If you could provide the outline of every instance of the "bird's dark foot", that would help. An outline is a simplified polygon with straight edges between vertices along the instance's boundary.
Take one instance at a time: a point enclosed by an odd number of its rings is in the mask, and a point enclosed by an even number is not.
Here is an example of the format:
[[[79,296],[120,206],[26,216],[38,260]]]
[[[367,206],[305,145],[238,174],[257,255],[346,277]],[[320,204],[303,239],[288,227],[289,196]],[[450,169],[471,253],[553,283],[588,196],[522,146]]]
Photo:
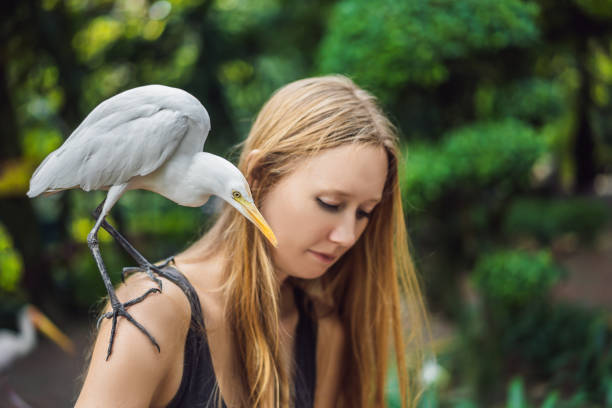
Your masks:
[[[126,309],[131,306],[144,300],[149,295],[156,292],[160,294],[161,290],[157,288],[151,288],[142,295],[127,302],[123,303],[111,300],[112,311],[106,313],[100,316],[97,322],[97,326],[98,328],[103,318],[112,319],[112,324],[110,337],[106,360],[108,361],[112,351],[116,330],[117,320],[119,316],[123,316],[149,338],[149,339],[158,350],[160,352],[160,348],[157,342],[153,336],[139,323],[128,313]]]
[[[138,267],[124,267],[121,274],[122,281],[126,281],[124,279],[133,273],[138,272],[145,272],[158,286],[161,292],[162,288],[162,283],[153,273],[160,274],[162,269],[169,265],[170,263],[174,263],[174,256],[171,256],[162,262],[161,264],[157,265],[151,263],[147,263]]]

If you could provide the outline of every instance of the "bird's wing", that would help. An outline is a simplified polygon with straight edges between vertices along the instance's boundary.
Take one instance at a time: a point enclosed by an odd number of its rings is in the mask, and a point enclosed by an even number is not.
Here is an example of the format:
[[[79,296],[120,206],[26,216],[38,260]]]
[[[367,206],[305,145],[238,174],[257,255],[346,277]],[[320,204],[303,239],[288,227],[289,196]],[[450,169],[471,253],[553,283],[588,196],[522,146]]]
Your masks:
[[[161,166],[175,151],[188,132],[190,124],[190,118],[184,113],[155,104],[144,104],[132,106],[123,106],[124,109],[118,109],[114,106],[103,103],[95,109],[71,135],[62,146],[48,156],[34,173],[31,180],[28,195],[32,197],[46,191],[80,187],[86,191],[102,188],[127,182],[132,177],[149,174]]]

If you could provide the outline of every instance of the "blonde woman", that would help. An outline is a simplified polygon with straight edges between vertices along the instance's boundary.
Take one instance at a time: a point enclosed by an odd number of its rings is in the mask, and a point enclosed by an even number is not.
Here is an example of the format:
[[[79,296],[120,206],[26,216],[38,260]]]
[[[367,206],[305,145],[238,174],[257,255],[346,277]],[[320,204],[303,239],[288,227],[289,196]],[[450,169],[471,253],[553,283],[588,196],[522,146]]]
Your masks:
[[[202,238],[175,258],[175,263],[167,269],[170,282],[164,282],[164,292],[131,307],[130,313],[152,333],[162,347],[159,353],[133,325],[124,325],[118,332],[112,357],[105,362],[110,323],[102,323],[77,406],[126,407],[218,407],[385,407],[385,382],[392,366],[397,371],[403,408],[414,406],[418,393],[417,373],[421,362],[421,334],[426,321],[420,290],[410,258],[398,182],[398,150],[396,134],[372,96],[341,75],[298,80],[278,90],[262,108],[243,146],[239,167],[249,181],[254,199],[279,241],[276,249],[249,223],[230,207],[223,210],[213,227]],[[144,274],[130,278],[118,291],[119,298],[130,299],[152,285]]]

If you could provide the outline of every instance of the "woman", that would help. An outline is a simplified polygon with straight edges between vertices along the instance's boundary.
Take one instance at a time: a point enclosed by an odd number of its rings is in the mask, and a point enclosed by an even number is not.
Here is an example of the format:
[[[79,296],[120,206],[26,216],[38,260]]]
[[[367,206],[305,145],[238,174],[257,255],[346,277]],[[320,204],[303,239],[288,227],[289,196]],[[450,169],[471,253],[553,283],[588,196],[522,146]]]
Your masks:
[[[226,207],[210,231],[176,258],[168,276],[178,285],[164,282],[164,292],[131,307],[130,313],[152,333],[161,346],[161,354],[130,324],[119,329],[110,361],[104,361],[110,326],[106,321],[100,328],[78,406],[190,406],[200,404],[255,407],[285,406],[348,407],[385,406],[385,382],[393,349],[403,406],[414,406],[418,393],[416,375],[421,363],[421,333],[426,321],[419,287],[409,254],[398,180],[398,147],[394,128],[378,108],[372,96],[341,75],[300,80],[279,89],[262,108],[243,147],[238,166],[250,183],[253,198],[279,240],[276,249],[238,213]],[[135,276],[119,288],[119,298],[130,299],[152,285],[144,275]]]

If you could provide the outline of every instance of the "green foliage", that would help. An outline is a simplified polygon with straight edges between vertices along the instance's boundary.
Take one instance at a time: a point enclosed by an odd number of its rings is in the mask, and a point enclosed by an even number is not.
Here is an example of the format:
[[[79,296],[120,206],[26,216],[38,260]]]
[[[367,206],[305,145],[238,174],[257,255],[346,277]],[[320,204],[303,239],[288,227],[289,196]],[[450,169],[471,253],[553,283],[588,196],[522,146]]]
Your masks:
[[[555,390],[548,392],[540,405],[534,404],[530,404],[530,399],[525,390],[524,382],[522,377],[515,377],[510,382],[508,386],[506,408],[530,408],[539,406],[541,408],[579,408],[584,401],[581,394],[579,393],[566,400],[561,400],[559,392]]]
[[[226,32],[231,35],[235,35],[245,31],[254,29],[264,21],[271,21],[278,13],[283,3],[278,0],[261,0],[257,1],[243,0],[220,0],[214,2],[212,11],[213,17],[224,30]]]
[[[534,398],[529,396],[528,392],[525,388],[524,377],[518,376],[510,380],[507,387],[505,404],[500,402],[493,404],[487,404],[483,406],[496,406],[508,408],[577,408],[598,407],[599,405],[589,402],[585,397],[584,392],[578,392],[568,397],[563,398],[558,390],[549,390],[543,398],[538,398],[541,403],[536,403]],[[424,391],[418,404],[418,408],[437,408],[442,407],[465,408],[475,408],[482,406],[470,399],[463,397],[458,397],[448,390],[439,389],[435,387],[430,387]],[[394,389],[393,391],[388,393],[389,401],[387,405],[388,408],[400,408],[398,389]],[[396,379],[392,376],[392,380]]]
[[[288,83],[305,76],[303,62],[299,59],[285,58],[273,55],[263,55],[257,57],[252,63],[239,59],[226,62],[220,68],[220,80],[224,87],[224,91],[232,110],[232,114],[240,134],[244,135],[248,134],[251,124],[260,108],[275,90]]]
[[[430,387],[424,392],[422,397],[418,405],[419,408],[439,408],[439,399],[437,391],[434,387]]]
[[[524,306],[545,296],[550,288],[560,279],[562,272],[555,264],[549,252],[543,251],[532,253],[516,250],[504,250],[481,256],[474,268],[472,278],[483,296],[495,303],[500,303],[506,306]]]
[[[11,293],[16,291],[23,271],[23,261],[18,251],[14,249],[12,240],[8,233],[2,224],[0,222],[0,292]]]
[[[43,127],[36,127],[26,131],[23,138],[22,145],[24,156],[36,159],[38,161],[42,161],[47,155],[60,146],[63,141],[61,134],[55,128]]]
[[[576,5],[584,12],[599,20],[604,20],[612,18],[612,0],[573,0],[573,3]]]
[[[192,208],[181,207],[161,196],[150,192],[134,191],[124,196],[118,206],[122,217],[126,219],[125,227],[129,234],[152,237],[156,240],[172,239],[181,240],[190,239],[197,235],[204,220],[202,211]],[[159,255],[164,257],[167,255]]]
[[[562,199],[549,199],[525,198],[514,201],[508,210],[503,229],[505,236],[532,236],[544,244],[548,244],[555,238],[568,233],[573,233],[586,242],[592,241],[597,234],[604,229],[610,220],[610,209],[606,203],[589,198],[577,197],[570,197]]]
[[[577,200],[553,201],[524,198],[513,205],[514,196],[529,197],[534,185],[529,183],[535,161],[546,151],[552,171],[571,181],[580,157],[571,157],[575,130],[586,124],[594,130],[599,168],[607,171],[610,154],[610,116],[612,68],[607,30],[601,22],[610,17],[610,0],[573,0],[566,2],[523,0],[464,0],[380,1],[350,0],[305,2],[230,0],[88,0],[43,0],[39,2],[18,2],[7,17],[4,46],[7,98],[2,106],[5,119],[15,116],[15,129],[5,133],[14,138],[24,159],[3,167],[0,191],[21,195],[33,165],[59,144],[96,104],[124,89],[153,82],[182,87],[197,96],[208,109],[214,126],[205,150],[223,154],[246,133],[258,109],[274,90],[293,80],[316,73],[343,72],[381,99],[409,143],[402,168],[402,190],[407,206],[421,270],[429,286],[452,293],[442,310],[447,316],[465,307],[457,289],[460,272],[475,269],[475,279],[485,295],[483,312],[470,322],[482,329],[473,348],[456,370],[462,379],[478,369],[501,396],[509,375],[524,367],[525,386],[516,379],[508,387],[508,406],[583,407],[591,400],[612,405],[612,377],[610,373],[610,335],[603,317],[545,307],[547,290],[559,274],[546,251],[534,254],[505,250],[482,257],[482,253],[507,242],[508,237],[536,236],[545,245],[561,234],[573,233],[580,239],[591,239],[609,218],[603,206]],[[87,308],[105,293],[93,259],[83,240],[94,222],[89,215],[105,194],[73,192],[33,201],[46,253],[52,261],[52,278],[62,302]],[[198,236],[207,216],[197,209],[180,207],[152,193],[128,192],[114,209],[111,220],[149,260],[159,260],[182,248]],[[469,408],[484,406],[474,385],[464,382],[454,396],[433,388],[424,395],[423,404]],[[22,273],[21,259],[10,244],[9,262],[0,248],[0,292],[15,285]],[[122,267],[134,264],[117,245],[103,243],[102,254],[116,284]],[[563,395],[550,394],[545,402],[530,399],[531,380],[565,391]],[[579,92],[581,84],[591,84],[586,93]],[[427,145],[408,138],[429,139]],[[572,401],[563,398],[575,391]],[[503,407],[503,397],[494,401]]]
[[[449,132],[438,146],[434,147],[427,145],[408,146],[405,163],[400,170],[403,196],[408,205],[408,211],[415,208],[419,210],[439,200],[451,191],[464,190],[477,194],[487,188],[496,186],[505,187],[527,181],[530,170],[536,160],[545,149],[545,144],[532,128],[522,122],[512,119],[507,119],[499,122],[478,123]]]
[[[91,253],[85,244],[83,245],[72,255],[70,269],[62,266],[55,267],[52,272],[52,277],[55,284],[59,288],[59,292],[63,295],[62,301],[71,306],[75,306],[83,310],[91,310],[92,305],[98,305],[103,301],[107,294],[101,277]],[[119,249],[115,245],[107,244],[102,244],[100,248],[108,272],[114,285],[120,284],[120,274],[123,267],[132,264],[125,264],[126,261]]]
[[[512,380],[509,386],[506,407],[509,408],[527,408],[527,399],[525,395],[522,379],[518,378]]]
[[[543,305],[527,309],[515,316],[511,321],[503,322],[505,329],[497,334],[501,353],[509,359],[509,363],[527,368],[534,379],[545,379],[552,387],[581,391],[585,393],[581,398],[578,393],[574,398],[583,400],[583,407],[587,401],[603,403],[609,399],[610,383],[612,376],[612,330],[608,324],[606,314],[590,311],[567,305]]]
[[[514,117],[525,121],[538,123],[550,121],[560,116],[565,106],[565,98],[563,86],[557,81],[534,77],[532,78],[518,80],[502,86],[484,82],[475,93],[475,102],[477,115],[482,118]]]
[[[328,26],[328,32],[321,46],[319,68],[321,72],[337,72],[350,74],[360,83],[373,89],[377,94],[393,95],[406,84],[433,86],[446,81],[449,75],[448,60],[465,57],[475,52],[498,50],[511,46],[522,47],[532,44],[539,35],[535,20],[539,10],[535,3],[515,0],[507,0],[494,2],[481,0],[403,1],[386,0],[374,3],[366,0],[344,0],[335,5]]]
[[[554,265],[549,254],[543,251],[534,254],[522,253],[518,251],[501,251],[484,257],[477,263],[472,277],[484,301],[476,307],[466,320],[471,331],[466,331],[465,353],[480,353],[480,358],[469,368],[481,386],[492,385],[491,376],[498,376],[510,372],[527,372],[531,383],[546,382],[550,388],[568,390],[575,393],[571,398],[553,406],[564,407],[577,407],[598,406],[609,398],[612,375],[612,331],[605,313],[552,302],[548,294],[549,290],[560,278],[562,271]],[[521,394],[519,384],[513,383],[512,401],[519,401]],[[548,395],[545,406],[553,405],[556,397]],[[466,358],[460,353],[455,358]]]

